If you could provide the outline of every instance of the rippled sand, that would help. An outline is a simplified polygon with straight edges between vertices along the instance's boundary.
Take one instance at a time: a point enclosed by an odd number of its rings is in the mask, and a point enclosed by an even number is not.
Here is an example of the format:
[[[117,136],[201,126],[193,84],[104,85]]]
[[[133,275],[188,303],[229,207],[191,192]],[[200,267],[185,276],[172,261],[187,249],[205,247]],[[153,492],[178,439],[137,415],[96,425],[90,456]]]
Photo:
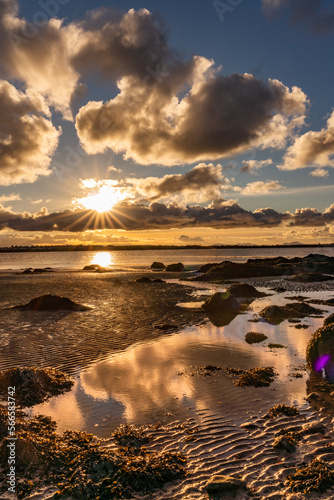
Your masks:
[[[240,476],[257,490],[255,499],[289,498],[283,480],[303,461],[322,456],[334,465],[334,455],[326,451],[326,443],[334,443],[331,417],[313,411],[305,400],[308,375],[304,367],[306,345],[312,334],[323,322],[323,318],[305,318],[302,323],[308,325],[308,329],[297,330],[295,324],[285,321],[278,326],[250,322],[262,308],[273,303],[280,305],[287,302],[289,297],[301,292],[309,298],[328,298],[334,296],[334,286],[326,283],[326,291],[315,286],[289,284],[289,292],[255,300],[246,314],[238,315],[228,326],[216,327],[199,311],[177,305],[203,301],[217,286],[203,283],[184,287],[174,281],[164,284],[141,284],[133,282],[135,274],[108,275],[55,273],[47,276],[2,276],[0,319],[1,323],[0,368],[28,364],[61,368],[77,376],[72,391],[33,408],[30,412],[48,414],[57,420],[59,432],[67,428],[87,431],[106,438],[121,423],[159,426],[151,432],[153,439],[148,449],[179,450],[187,455],[189,474],[185,480],[169,486],[154,495],[155,499],[208,499],[203,487],[207,480],[216,473]],[[75,301],[93,307],[91,311],[66,314],[35,313],[3,310],[8,307],[26,302],[35,296],[50,292],[65,295]],[[273,366],[279,375],[269,388],[235,387],[234,380],[224,369],[203,377],[197,367],[208,365],[246,369],[257,366]],[[320,420],[326,425],[325,433],[305,436],[294,454],[275,450],[272,446],[276,432],[280,429]],[[282,403],[298,407],[300,416],[269,419],[264,417],[270,407]],[[248,331],[262,332],[269,339],[257,345],[248,345],[243,338]],[[330,492],[312,498],[330,499],[334,497],[334,492]],[[268,343],[283,344],[284,349],[269,349]],[[270,288],[279,284],[262,280],[260,284]],[[334,308],[317,306],[325,311],[324,317],[333,312]],[[296,372],[303,376],[295,379]],[[249,421],[254,425],[244,427]]]

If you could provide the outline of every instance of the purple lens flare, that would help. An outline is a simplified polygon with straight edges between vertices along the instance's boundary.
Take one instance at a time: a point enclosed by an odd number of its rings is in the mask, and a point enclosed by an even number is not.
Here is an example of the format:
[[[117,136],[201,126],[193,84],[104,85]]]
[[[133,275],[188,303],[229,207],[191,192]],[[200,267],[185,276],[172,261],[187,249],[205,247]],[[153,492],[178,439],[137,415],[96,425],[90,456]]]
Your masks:
[[[314,363],[314,367],[315,371],[320,371],[324,368],[331,358],[332,357],[328,354],[324,354],[326,355],[321,355],[320,357],[316,359]]]

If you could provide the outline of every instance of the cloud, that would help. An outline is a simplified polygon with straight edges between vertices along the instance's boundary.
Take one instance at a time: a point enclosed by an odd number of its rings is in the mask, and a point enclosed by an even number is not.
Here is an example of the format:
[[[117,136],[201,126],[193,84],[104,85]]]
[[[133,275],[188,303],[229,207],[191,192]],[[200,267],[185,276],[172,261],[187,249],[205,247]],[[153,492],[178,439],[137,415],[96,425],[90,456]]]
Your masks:
[[[309,173],[310,176],[322,178],[326,178],[330,175],[329,174],[328,170],[321,168],[319,168]]]
[[[273,162],[270,158],[266,160],[244,160],[242,163],[242,172],[248,172],[252,174],[256,174],[258,170],[267,166],[273,164]]]
[[[181,242],[188,243],[199,243],[204,241],[202,237],[191,237],[186,235],[182,235],[177,239],[181,241]]]
[[[293,25],[302,23],[314,33],[319,35],[323,35],[334,32],[334,13],[333,8],[330,9],[324,0],[294,0],[293,2],[290,0],[262,0],[263,7],[267,15],[271,16],[276,13],[280,13],[285,10],[290,10],[290,18]]]
[[[14,201],[21,200],[21,196],[18,194],[13,193],[9,195],[4,195],[0,196],[0,203],[2,203],[10,201]]]
[[[138,230],[197,228],[204,227],[218,229],[259,227],[264,228],[276,227],[286,224],[293,226],[305,226],[316,227],[329,225],[334,223],[334,204],[321,213],[311,208],[298,209],[294,214],[288,212],[280,213],[271,208],[258,208],[254,212],[243,209],[237,202],[232,200],[226,201],[219,199],[204,207],[200,205],[190,206],[183,206],[175,204],[168,205],[161,203],[155,202],[150,205],[136,203],[122,202],[115,206],[110,212],[101,214],[87,210],[76,209],[53,213],[47,213],[45,207],[36,214],[23,213],[17,214],[0,205],[0,230],[7,229],[22,232],[45,232],[56,233],[61,232],[80,233],[88,231],[108,229],[133,231]]]
[[[167,175],[161,178],[153,177],[134,179],[128,179],[124,182],[134,187],[135,192],[134,197],[143,196],[150,201],[155,201],[159,199],[175,197],[188,203],[194,201],[201,202],[205,202],[221,196],[221,189],[228,187],[230,188],[229,180],[224,177],[222,171],[222,165],[216,165],[201,163],[184,174],[177,174]]]
[[[121,173],[122,171],[121,169],[117,169],[117,168],[113,166],[109,166],[107,169],[107,172],[111,172],[112,170],[112,172]]]
[[[244,151],[253,147],[283,147],[288,135],[303,122],[303,116],[307,102],[307,97],[297,86],[290,90],[277,80],[260,81],[248,74],[224,76],[218,74],[219,68],[214,67],[214,62],[202,57],[196,56],[186,63],[172,62],[166,66],[166,75],[152,86],[146,86],[142,78],[133,75],[120,78],[117,83],[119,91],[115,98],[105,103],[95,101],[91,101],[80,109],[76,118],[76,129],[83,147],[89,155],[104,152],[109,149],[141,164],[151,164],[172,165],[217,159]],[[101,129],[100,123],[108,124]]]
[[[43,202],[43,199],[40,199],[36,200],[31,200],[30,203],[34,205],[35,205],[39,204]]]
[[[64,26],[61,20],[55,18],[49,19],[45,12],[39,11],[42,16],[36,16],[35,22],[31,23],[18,17],[18,3],[14,0],[0,0],[0,54],[1,64],[6,78],[17,79],[25,83],[28,89],[34,89],[46,97],[50,106],[54,105],[57,110],[61,111],[68,120],[73,116],[70,110],[71,101],[80,90],[79,75],[71,62],[72,52],[79,44],[80,29],[74,24]]]
[[[284,170],[293,170],[306,167],[334,167],[334,111],[327,121],[327,127],[318,132],[310,131],[299,137],[295,141],[288,149],[286,154],[284,157],[284,164],[278,167]]]
[[[278,181],[270,181],[266,182],[260,181],[255,181],[257,182],[248,183],[246,187],[242,189],[241,194],[245,196],[264,195],[269,194],[271,191],[280,189],[284,189],[284,185],[283,187]]]
[[[60,133],[52,124],[48,118],[49,110],[41,96],[32,91],[22,92],[6,81],[0,79],[0,185],[7,185],[24,182],[33,182],[41,175],[48,175],[52,172],[48,168],[51,162],[51,158],[57,146]]]

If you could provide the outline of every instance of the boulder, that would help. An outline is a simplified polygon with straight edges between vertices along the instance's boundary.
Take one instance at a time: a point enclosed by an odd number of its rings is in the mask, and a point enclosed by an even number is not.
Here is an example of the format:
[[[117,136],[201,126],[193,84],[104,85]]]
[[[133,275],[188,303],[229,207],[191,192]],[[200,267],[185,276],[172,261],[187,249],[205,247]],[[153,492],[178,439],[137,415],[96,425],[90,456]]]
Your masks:
[[[150,278],[148,277],[142,277],[138,278],[134,281],[137,283],[150,283],[152,282]]]
[[[235,297],[237,297],[244,298],[242,297],[250,298],[254,298],[266,296],[266,294],[257,290],[256,288],[251,285],[243,283],[236,283],[238,284],[233,284],[228,287],[226,291],[228,293],[229,293]]]
[[[159,262],[153,262],[151,266],[150,267],[151,269],[158,270],[162,270],[166,268],[166,267],[163,263]]]
[[[329,382],[334,383],[334,324],[332,323],[324,326],[316,331],[311,338],[307,346],[306,358],[309,368],[315,372],[323,373]]]
[[[284,306],[271,305],[266,307],[259,313],[261,317],[265,319],[270,323],[274,324],[278,324],[287,319],[294,318],[303,318],[309,316],[318,316],[323,314],[323,311],[315,308],[305,303],[298,302],[294,303],[291,303]]]
[[[213,313],[225,314],[238,313],[242,308],[242,304],[240,300],[236,297],[227,292],[217,292],[206,300],[202,306],[202,310]]]
[[[171,272],[183,272],[185,269],[183,264],[182,263],[178,263],[176,264],[171,264],[166,267],[166,271]]]
[[[246,489],[247,486],[245,481],[238,478],[232,476],[222,475],[215,475],[209,479],[204,488],[209,493],[232,492],[241,489]]]
[[[22,305],[15,306],[14,309],[24,310],[45,311],[55,311],[59,310],[78,311],[85,311],[90,309],[90,308],[76,303],[71,300],[67,298],[49,294],[34,298],[29,303]]]
[[[88,265],[84,266],[83,271],[97,271],[102,270],[102,273],[105,269],[103,267],[98,264],[90,264],[92,265]]]
[[[248,344],[259,343],[267,339],[268,337],[262,333],[253,332],[249,332],[245,335],[245,339]]]
[[[322,274],[314,273],[301,273],[303,274],[298,274],[288,279],[288,281],[301,282],[305,282],[303,283],[310,282],[322,282],[332,280],[334,280],[334,276],[326,276]]]

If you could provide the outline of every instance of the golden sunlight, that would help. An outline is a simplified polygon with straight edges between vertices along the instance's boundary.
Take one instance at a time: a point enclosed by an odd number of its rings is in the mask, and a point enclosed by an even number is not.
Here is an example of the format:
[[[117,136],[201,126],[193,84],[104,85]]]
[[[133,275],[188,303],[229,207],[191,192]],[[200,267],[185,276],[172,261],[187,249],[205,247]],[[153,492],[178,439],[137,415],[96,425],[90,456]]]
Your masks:
[[[96,194],[89,194],[88,196],[75,200],[80,204],[84,206],[84,208],[96,211],[100,213],[110,211],[114,205],[116,205],[123,197],[120,191],[108,185],[103,185]]]
[[[105,267],[111,266],[113,262],[113,260],[112,256],[110,252],[98,252],[92,257],[91,264],[98,265]]]

